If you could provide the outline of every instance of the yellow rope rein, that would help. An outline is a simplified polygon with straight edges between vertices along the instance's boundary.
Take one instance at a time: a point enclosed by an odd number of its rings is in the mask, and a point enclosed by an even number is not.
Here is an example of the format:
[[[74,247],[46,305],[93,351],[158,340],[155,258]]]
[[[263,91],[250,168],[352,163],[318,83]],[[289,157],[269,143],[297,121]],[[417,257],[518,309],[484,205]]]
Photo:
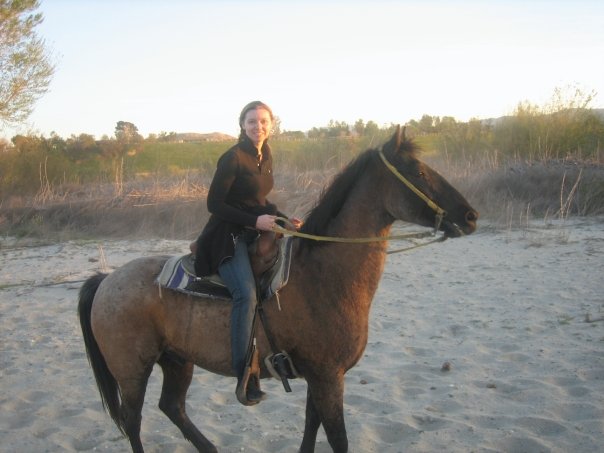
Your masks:
[[[446,215],[446,211],[441,208],[429,198],[415,186],[396,169],[386,158],[381,149],[378,154],[388,169],[402,182],[429,206],[433,210],[436,212],[437,216],[443,217]]]
[[[373,237],[347,238],[343,237],[321,236],[304,233],[298,231],[294,231],[275,225],[272,229],[274,232],[317,241],[348,243],[363,243],[380,242],[399,239],[416,239],[433,236],[434,232],[411,233],[391,236],[381,237],[377,236]],[[277,220],[286,222],[289,220],[278,216]]]
[[[392,240],[406,240],[419,239],[432,236],[435,236],[435,232],[412,233],[382,237],[373,237],[351,238],[324,236],[314,235],[291,230],[276,225],[271,229],[274,232],[316,241],[347,243],[363,243],[380,242]],[[444,235],[428,242],[386,252],[388,254],[393,254],[418,248],[437,242],[443,242],[446,238]],[[288,221],[285,218],[277,217],[277,220]]]
[[[430,208],[436,212],[436,224],[433,232],[412,233],[382,237],[371,237],[351,238],[324,236],[310,234],[284,228],[280,226],[276,225],[272,228],[274,232],[316,241],[320,241],[346,243],[363,243],[380,242],[392,240],[404,240],[419,239],[431,236],[435,236],[446,213],[446,212],[423,193],[406,178],[388,161],[381,150],[379,152],[380,157],[388,169],[411,190],[427,204]],[[428,242],[396,250],[388,251],[387,254],[391,254],[410,250],[428,245],[437,242],[445,241],[446,237],[445,235]],[[281,217],[277,217],[278,220],[289,223],[288,219]]]

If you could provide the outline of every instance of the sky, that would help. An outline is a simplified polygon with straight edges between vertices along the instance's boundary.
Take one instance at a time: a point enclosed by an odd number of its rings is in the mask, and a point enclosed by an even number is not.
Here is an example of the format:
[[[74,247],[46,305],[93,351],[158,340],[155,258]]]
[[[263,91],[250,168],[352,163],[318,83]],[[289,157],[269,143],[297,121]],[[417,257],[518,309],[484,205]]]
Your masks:
[[[598,94],[590,107],[604,108],[604,1],[575,0],[437,1],[351,0],[345,1],[169,0],[42,0],[40,9],[45,21],[36,30],[50,49],[57,68],[47,94],[38,101],[27,124],[0,132],[5,137],[28,132],[49,136],[52,131],[63,137],[85,133],[100,137],[114,134],[117,121],[133,122],[143,136],[165,132],[220,132],[238,136],[238,115],[244,105],[253,100],[267,102],[281,121],[281,130],[307,130],[328,125],[330,120],[353,123],[360,119],[382,125],[404,123],[425,115],[452,116],[461,121],[511,114],[520,101],[544,105],[558,88],[573,87]]]

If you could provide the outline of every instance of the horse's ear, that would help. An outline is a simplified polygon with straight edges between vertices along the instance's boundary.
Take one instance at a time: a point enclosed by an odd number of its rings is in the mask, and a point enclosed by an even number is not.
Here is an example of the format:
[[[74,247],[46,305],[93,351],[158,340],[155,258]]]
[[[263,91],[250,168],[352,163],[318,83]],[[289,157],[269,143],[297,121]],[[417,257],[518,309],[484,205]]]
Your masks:
[[[399,123],[399,125],[397,125],[393,139],[395,145],[394,149],[397,150],[399,149],[402,142],[403,140],[404,132]]]
[[[401,128],[401,126],[397,125],[394,133],[388,144],[395,152],[398,151],[401,145],[405,140],[405,127]]]
[[[399,147],[400,147],[402,142],[401,139],[401,125],[397,124],[396,128],[394,131],[394,133],[386,145],[390,148],[395,152],[398,151]]]

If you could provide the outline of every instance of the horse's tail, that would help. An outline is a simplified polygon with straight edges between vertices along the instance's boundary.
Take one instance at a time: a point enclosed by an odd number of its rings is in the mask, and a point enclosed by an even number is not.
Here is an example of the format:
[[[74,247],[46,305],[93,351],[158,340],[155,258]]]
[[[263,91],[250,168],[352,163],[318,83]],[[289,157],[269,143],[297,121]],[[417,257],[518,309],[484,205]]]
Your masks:
[[[99,391],[104,409],[107,411],[122,433],[124,433],[121,416],[120,407],[120,391],[116,380],[109,370],[105,360],[94,337],[91,326],[91,314],[93,299],[100,284],[108,274],[98,273],[86,280],[80,290],[79,295],[78,312],[87,355],[90,364],[92,368]]]

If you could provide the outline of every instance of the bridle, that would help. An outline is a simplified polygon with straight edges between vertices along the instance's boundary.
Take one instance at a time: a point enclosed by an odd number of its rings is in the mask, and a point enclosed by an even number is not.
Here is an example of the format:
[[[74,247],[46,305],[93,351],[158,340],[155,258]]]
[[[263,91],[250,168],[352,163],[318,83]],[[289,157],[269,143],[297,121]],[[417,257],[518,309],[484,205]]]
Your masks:
[[[436,218],[435,231],[439,229],[443,219],[447,213],[444,209],[441,208],[432,200],[414,185],[397,170],[396,167],[389,162],[384,155],[382,150],[380,150],[379,155],[381,159],[388,169],[402,182],[415,194],[427,204],[436,214]]]
[[[349,238],[314,235],[291,230],[275,225],[272,230],[277,233],[318,241],[348,243],[363,243],[378,242],[401,239],[406,240],[424,238],[430,236],[435,236],[441,225],[443,219],[447,213],[398,171],[385,157],[381,149],[378,154],[385,165],[394,175],[398,179],[431,208],[435,213],[435,224],[433,232],[413,233],[380,237]],[[396,253],[409,250],[445,240],[446,236],[442,236],[426,243],[418,244],[414,246],[387,252],[389,254]],[[288,223],[288,219],[281,217],[277,217],[278,220]]]

